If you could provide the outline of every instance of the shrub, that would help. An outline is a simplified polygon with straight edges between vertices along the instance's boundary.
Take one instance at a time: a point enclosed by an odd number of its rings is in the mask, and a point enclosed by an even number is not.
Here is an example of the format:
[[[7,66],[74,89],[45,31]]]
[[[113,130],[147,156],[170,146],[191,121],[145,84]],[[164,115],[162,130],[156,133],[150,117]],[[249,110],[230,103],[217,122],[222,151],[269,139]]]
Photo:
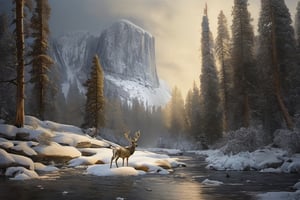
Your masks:
[[[276,130],[274,134],[274,138],[273,142],[275,146],[286,150],[290,153],[300,153],[300,132],[296,130],[290,131],[291,130],[287,130],[279,129],[280,130]]]
[[[225,135],[223,144],[226,144],[220,149],[226,154],[236,154],[240,152],[244,152],[247,151],[251,152],[256,150],[256,149],[261,147],[267,144],[268,139],[267,139],[266,135],[261,128],[250,127],[248,128],[240,128],[239,130],[233,131],[230,132]]]

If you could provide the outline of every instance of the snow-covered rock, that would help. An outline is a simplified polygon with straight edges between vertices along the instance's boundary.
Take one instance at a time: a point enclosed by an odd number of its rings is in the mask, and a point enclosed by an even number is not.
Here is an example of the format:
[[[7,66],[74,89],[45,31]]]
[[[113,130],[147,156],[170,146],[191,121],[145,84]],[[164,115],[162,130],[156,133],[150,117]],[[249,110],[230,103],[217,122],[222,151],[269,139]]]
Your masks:
[[[134,176],[141,175],[145,174],[145,172],[137,170],[131,167],[109,168],[111,167],[107,164],[105,165],[94,165],[87,168],[87,173],[90,174],[98,176]]]
[[[281,167],[282,172],[289,173],[300,173],[300,154],[295,154],[290,157],[288,157]]]
[[[231,154],[227,155],[222,152],[222,150],[214,150],[198,151],[194,151],[194,153],[201,155],[207,156],[206,160],[208,163],[207,168],[215,170],[235,170],[239,171],[246,170],[257,170],[261,172],[268,173],[300,173],[300,154],[289,155],[287,151],[281,149],[275,148],[271,148],[267,146],[252,152],[241,152],[237,154]]]
[[[35,169],[34,168],[34,163],[30,158],[20,155],[14,154],[10,154],[14,160],[14,162],[20,166],[23,166],[31,170]]]
[[[20,129],[12,125],[2,124],[0,124],[0,135],[4,136],[5,138],[14,139],[16,136],[17,132],[21,131],[20,130]]]
[[[41,163],[36,162],[35,164],[34,162],[34,169],[37,171],[50,172],[57,171],[60,170],[56,167],[48,165],[50,166],[47,166]]]
[[[12,165],[12,163],[13,165],[15,161],[11,155],[4,150],[2,149],[0,149],[0,168],[4,168]]]
[[[13,154],[9,153],[2,149],[0,149],[0,168],[6,168],[11,166],[15,166],[17,165],[25,167],[29,169],[34,169],[34,165],[33,161],[29,158],[21,155]]]
[[[0,138],[0,148],[7,149],[12,148],[14,146],[13,142],[10,141],[4,138]]]
[[[109,167],[112,155],[112,149],[106,147],[118,145],[100,138],[98,139],[86,135],[77,127],[57,123],[49,121],[41,121],[33,117],[27,116],[25,128],[15,128],[14,126],[2,124],[1,129],[4,136],[10,136],[14,139],[7,139],[0,136],[0,169],[4,169],[6,176],[12,177],[13,180],[24,180],[34,178],[40,178],[36,172],[50,172],[60,170],[54,165],[63,166],[68,162],[68,167],[80,167],[84,165],[88,165],[87,173],[93,174],[99,176],[116,176],[141,175],[147,173],[169,174],[172,168],[184,166],[184,163],[178,162],[176,158],[171,158],[167,155],[159,154],[143,150],[136,150],[134,154],[129,158],[129,167],[116,168],[114,162],[112,170]],[[15,135],[21,131],[26,135],[25,140],[15,140]],[[119,165],[120,167],[123,159],[119,159]],[[175,152],[175,150],[168,150],[171,152]],[[35,161],[41,161],[42,163]],[[33,141],[28,141],[30,139]]]
[[[35,129],[44,130],[49,130],[59,132],[69,132],[77,134],[83,134],[83,132],[81,128],[71,125],[63,124],[51,121],[41,121],[35,117],[26,115],[28,116],[25,116],[25,124],[30,126],[34,128]]]
[[[14,141],[14,146],[10,148],[10,149],[15,151],[18,152],[23,155],[30,156],[34,156],[38,154],[31,148],[38,145],[38,143],[30,141],[28,142],[18,141]]]
[[[202,180],[202,184],[210,186],[219,186],[225,183],[219,181],[206,179],[203,181]]]
[[[27,168],[21,167],[8,167],[5,173],[6,176],[13,177],[9,179],[12,180],[25,180],[34,178],[38,178],[39,176],[35,171],[26,169]]]
[[[40,155],[38,156],[47,157],[55,157],[68,158],[70,159],[75,158],[81,156],[81,152],[76,149],[75,147],[69,146],[63,146],[55,142],[51,142],[51,144],[46,146],[44,145],[39,145],[32,148]]]
[[[109,144],[105,142],[97,140],[85,135],[80,135],[68,132],[55,132],[55,136],[53,137],[53,141],[54,141],[61,144],[72,146],[79,148],[81,148],[85,147],[85,148],[93,146],[102,147],[109,147]]]

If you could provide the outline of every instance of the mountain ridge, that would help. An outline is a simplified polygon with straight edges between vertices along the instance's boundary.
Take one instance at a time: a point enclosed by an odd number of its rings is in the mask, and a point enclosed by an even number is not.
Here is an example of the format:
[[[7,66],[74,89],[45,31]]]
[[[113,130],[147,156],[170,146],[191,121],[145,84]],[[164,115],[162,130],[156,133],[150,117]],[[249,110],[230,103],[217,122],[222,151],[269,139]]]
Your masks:
[[[63,94],[67,98],[71,84],[76,84],[81,94],[85,94],[85,89],[83,84],[89,76],[92,58],[96,54],[98,54],[105,76],[105,94],[108,98],[112,98],[118,96],[123,100],[130,103],[133,99],[137,99],[151,106],[161,106],[166,104],[170,98],[170,91],[165,82],[159,80],[156,67],[155,52],[155,39],[151,34],[140,27],[127,20],[123,19],[116,22],[101,32],[100,36],[96,36],[86,31],[82,31],[70,32],[52,40],[50,44],[50,54],[53,58],[61,75],[60,82]],[[129,84],[131,89],[128,89],[128,85],[119,84],[120,82]]]

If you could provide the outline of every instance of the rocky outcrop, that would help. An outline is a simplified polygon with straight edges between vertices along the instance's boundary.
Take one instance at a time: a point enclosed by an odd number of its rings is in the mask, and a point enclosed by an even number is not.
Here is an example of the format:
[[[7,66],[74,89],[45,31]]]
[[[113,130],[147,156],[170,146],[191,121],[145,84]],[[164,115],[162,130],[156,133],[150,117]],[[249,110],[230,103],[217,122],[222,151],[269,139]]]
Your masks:
[[[55,60],[58,71],[57,75],[64,95],[66,98],[72,84],[76,85],[83,96],[85,92],[83,84],[88,77],[91,66],[92,58],[96,53],[100,57],[100,61],[104,70],[105,78],[105,96],[109,98],[113,98],[117,96],[128,102],[137,99],[150,105],[160,106],[166,104],[170,97],[169,88],[164,84],[160,82],[157,73],[155,55],[155,39],[151,34],[141,28],[126,20],[120,20],[113,24],[102,32],[99,37],[91,35],[87,32],[80,32],[70,33],[58,38],[52,40],[50,50],[51,57]]]
[[[155,88],[159,87],[159,82],[156,69],[155,50],[155,40],[152,35],[141,28],[126,20],[120,20],[102,32],[98,42],[97,52],[100,56],[102,65],[106,73],[113,76],[120,77],[127,80],[136,80],[142,83],[146,86],[151,86]]]

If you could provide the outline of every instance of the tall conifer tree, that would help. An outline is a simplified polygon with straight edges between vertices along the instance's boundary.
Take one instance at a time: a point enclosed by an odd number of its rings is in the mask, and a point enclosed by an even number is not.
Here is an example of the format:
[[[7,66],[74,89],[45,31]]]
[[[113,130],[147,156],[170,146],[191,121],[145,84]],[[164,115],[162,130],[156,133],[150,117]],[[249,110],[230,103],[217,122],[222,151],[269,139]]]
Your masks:
[[[170,132],[176,136],[179,136],[183,133],[185,125],[185,116],[184,101],[181,92],[178,87],[175,86],[172,91],[171,100],[169,106],[169,128]]]
[[[105,106],[104,91],[104,73],[97,55],[95,55],[93,59],[93,63],[91,71],[90,78],[86,81],[85,86],[87,87],[87,91],[86,95],[87,99],[86,102],[85,115],[84,126],[87,127],[92,127],[96,128],[96,134],[98,133],[99,129],[99,128],[104,127],[105,121],[104,115],[105,116],[104,110]]]
[[[287,127],[292,128],[293,124],[288,108],[287,104],[291,99],[294,84],[297,84],[296,78],[297,76],[297,66],[295,61],[296,55],[296,44],[293,29],[291,25],[291,18],[288,10],[283,0],[271,0],[263,1],[260,2],[262,6],[259,21],[259,43],[258,58],[261,72],[259,73],[262,81],[264,82],[263,89],[263,100],[264,104],[262,112],[263,120],[265,128],[271,132],[272,132],[276,129],[281,127],[281,118],[285,120]],[[294,106],[290,105],[290,109]]]
[[[31,83],[33,83],[33,87],[31,103],[31,109],[33,110],[33,114],[42,119],[44,119],[45,115],[45,111],[47,104],[53,103],[53,100],[47,99],[47,91],[49,83],[48,73],[53,62],[51,58],[47,55],[48,47],[48,43],[49,29],[48,22],[50,15],[51,10],[47,0],[36,0],[36,7],[32,16],[31,21],[32,34],[31,35],[34,39],[32,50],[29,54],[32,58]]]
[[[200,139],[198,138],[202,137],[201,126],[201,121],[200,94],[199,88],[197,86],[195,82],[194,81],[193,88],[188,92],[185,104],[185,110],[187,117],[187,129],[190,133],[191,135],[197,139]]]
[[[220,79],[221,84],[220,87],[222,99],[223,109],[223,129],[228,132],[228,127],[229,121],[228,123],[229,107],[229,90],[231,78],[230,76],[232,72],[233,71],[229,68],[231,67],[229,63],[230,53],[230,38],[227,25],[227,20],[223,12],[224,11],[221,11],[218,17],[218,29],[216,40],[215,49],[216,55],[220,64]]]
[[[205,7],[204,14],[202,24],[202,37],[201,42],[202,62],[202,66],[200,79],[201,91],[201,110],[202,115],[201,117],[202,129],[208,141],[211,145],[213,143],[222,136],[222,118],[220,108],[219,88],[216,68],[214,56],[213,51],[213,41],[209,26],[207,11],[207,7]]]
[[[236,105],[235,109],[234,124],[237,126],[234,128],[247,127],[250,125],[251,114],[250,107],[250,101],[251,89],[254,77],[254,57],[253,53],[254,41],[254,37],[253,28],[251,24],[251,19],[250,14],[248,11],[248,0],[234,0],[234,5],[232,14],[233,18],[232,29],[232,46],[231,59],[234,72],[234,93],[236,101],[235,104]]]

